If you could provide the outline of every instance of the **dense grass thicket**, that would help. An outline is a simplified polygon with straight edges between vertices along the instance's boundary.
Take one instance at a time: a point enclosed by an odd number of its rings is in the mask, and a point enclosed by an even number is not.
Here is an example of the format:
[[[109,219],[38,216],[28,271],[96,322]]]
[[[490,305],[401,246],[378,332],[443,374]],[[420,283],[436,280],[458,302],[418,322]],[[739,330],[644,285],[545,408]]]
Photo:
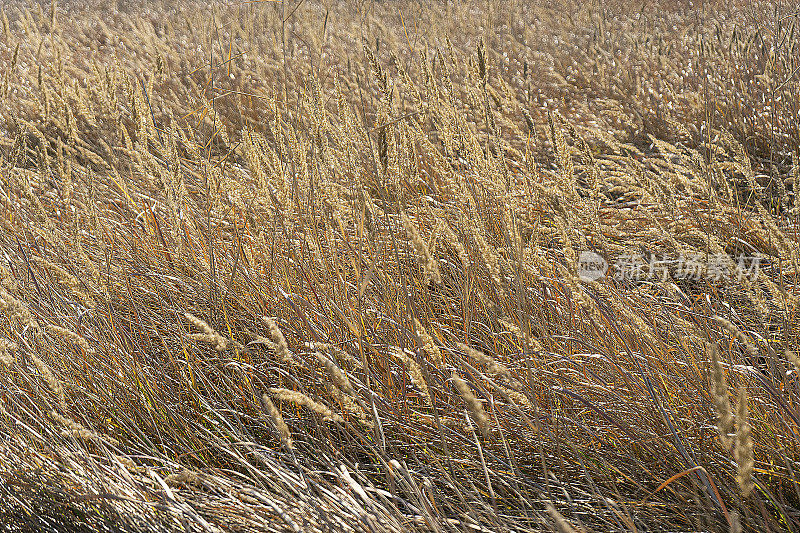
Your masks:
[[[0,531],[687,531],[800,531],[799,269],[797,183],[800,176],[800,23],[797,4],[741,2],[524,1],[322,1],[76,0],[46,3],[2,1],[0,62]],[[605,277],[586,277],[587,251],[610,263]]]

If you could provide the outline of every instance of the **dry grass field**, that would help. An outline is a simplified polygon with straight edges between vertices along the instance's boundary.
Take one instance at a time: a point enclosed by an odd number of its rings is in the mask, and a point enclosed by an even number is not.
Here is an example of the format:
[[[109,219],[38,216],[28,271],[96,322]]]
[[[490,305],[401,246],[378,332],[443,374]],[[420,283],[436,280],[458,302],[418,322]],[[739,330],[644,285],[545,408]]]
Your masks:
[[[273,531],[455,532],[578,531],[800,531],[800,311],[797,183],[800,178],[800,11],[792,3],[589,0],[530,1],[362,0],[199,1],[195,0],[2,1],[0,47],[0,531],[252,532]],[[605,276],[587,276],[588,251],[609,263]]]

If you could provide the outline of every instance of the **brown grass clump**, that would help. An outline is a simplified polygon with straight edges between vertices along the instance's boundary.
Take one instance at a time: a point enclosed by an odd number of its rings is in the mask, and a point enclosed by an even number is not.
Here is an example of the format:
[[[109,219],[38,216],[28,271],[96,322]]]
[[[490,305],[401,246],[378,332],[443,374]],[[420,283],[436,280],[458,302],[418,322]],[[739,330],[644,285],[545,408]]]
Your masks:
[[[797,201],[800,143],[800,18],[796,4],[758,2],[504,2],[203,1],[195,0],[0,2],[0,435],[0,525],[24,531],[537,531],[550,526],[563,531],[800,531],[800,393],[797,351],[800,344],[800,208]]]

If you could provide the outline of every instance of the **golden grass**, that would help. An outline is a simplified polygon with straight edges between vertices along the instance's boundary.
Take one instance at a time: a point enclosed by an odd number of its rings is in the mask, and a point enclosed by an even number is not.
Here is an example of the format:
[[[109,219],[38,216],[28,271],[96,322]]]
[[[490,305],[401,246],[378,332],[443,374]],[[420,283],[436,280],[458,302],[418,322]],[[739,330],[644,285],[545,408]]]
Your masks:
[[[34,530],[255,531],[800,530],[798,327],[798,171],[800,91],[798,10],[766,3],[642,4],[563,0],[548,8],[532,2],[247,2],[64,0],[50,4],[4,2],[0,43],[0,490],[0,522]],[[683,261],[697,276],[685,277],[672,261],[642,279],[614,278],[616,259],[640,255]],[[610,273],[596,281],[581,276],[580,257],[589,250],[611,261]],[[760,255],[758,270],[738,258]]]

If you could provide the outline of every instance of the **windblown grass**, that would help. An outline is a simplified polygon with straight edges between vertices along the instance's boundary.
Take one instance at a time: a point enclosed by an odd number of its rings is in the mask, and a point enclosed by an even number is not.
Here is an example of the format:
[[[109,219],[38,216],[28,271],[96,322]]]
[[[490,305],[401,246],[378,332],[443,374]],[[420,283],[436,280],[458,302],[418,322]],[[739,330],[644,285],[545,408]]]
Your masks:
[[[765,3],[631,6],[626,2],[561,2],[546,8],[531,2],[144,2],[62,2],[55,4],[3,3],[0,100],[0,522],[26,530],[253,531],[800,530],[798,334],[798,66],[798,11]],[[692,279],[682,278],[673,264],[644,279],[581,278],[578,261],[582,251],[593,251],[610,260],[645,253],[660,258],[728,258]],[[762,255],[759,269],[744,276],[737,257]]]

